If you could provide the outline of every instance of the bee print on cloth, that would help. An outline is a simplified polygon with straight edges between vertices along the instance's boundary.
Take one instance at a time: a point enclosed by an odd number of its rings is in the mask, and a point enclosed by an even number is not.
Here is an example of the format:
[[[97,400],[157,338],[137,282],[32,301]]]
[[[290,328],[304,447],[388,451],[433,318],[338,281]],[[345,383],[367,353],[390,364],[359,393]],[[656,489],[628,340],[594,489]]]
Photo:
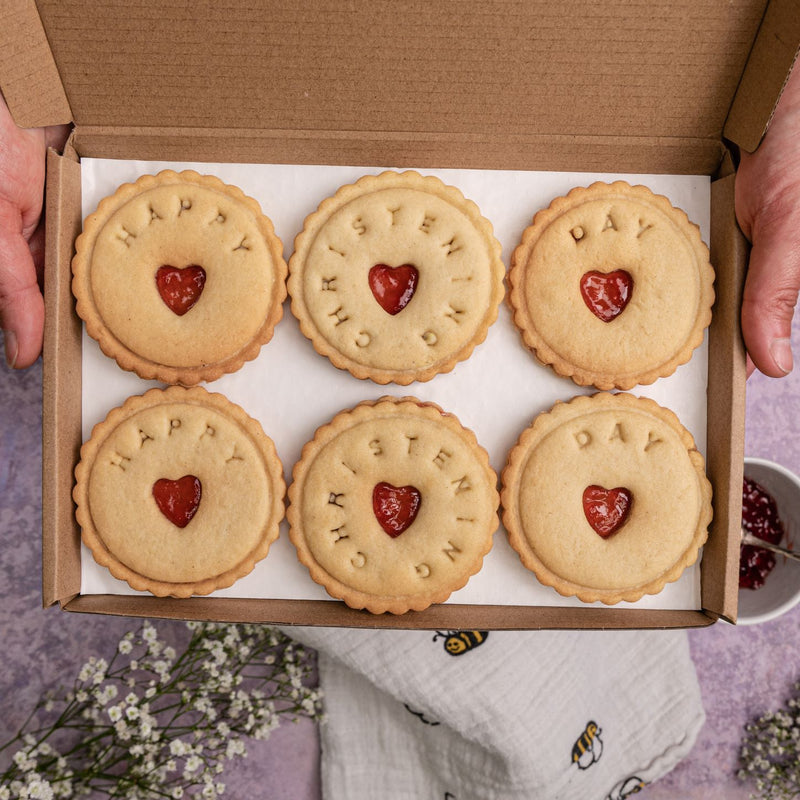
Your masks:
[[[635,776],[632,776],[615,785],[605,800],[622,800],[640,792],[647,784],[641,779]]]
[[[571,759],[573,763],[577,763],[579,769],[583,770],[587,769],[601,757],[603,748],[602,742],[599,737],[602,732],[595,721],[589,721],[584,730],[578,738],[573,747]]]
[[[402,704],[408,712],[419,719],[423,723],[430,726],[438,726],[440,722],[433,720],[429,719],[424,712],[415,710],[406,703]]]
[[[461,655],[477,647],[485,642],[489,635],[489,631],[471,630],[465,631],[452,630],[448,631],[437,631],[432,640],[436,641],[440,638],[444,638],[444,648],[447,653],[454,656]]]

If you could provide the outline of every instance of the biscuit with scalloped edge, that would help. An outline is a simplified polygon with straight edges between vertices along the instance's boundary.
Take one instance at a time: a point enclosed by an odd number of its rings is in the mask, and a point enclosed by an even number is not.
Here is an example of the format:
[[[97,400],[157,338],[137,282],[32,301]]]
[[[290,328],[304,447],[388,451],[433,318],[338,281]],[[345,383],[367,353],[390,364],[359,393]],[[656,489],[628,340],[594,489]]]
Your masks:
[[[73,288],[79,316],[84,320],[88,334],[97,341],[105,354],[115,359],[121,368],[135,372],[141,377],[184,386],[214,380],[255,358],[263,345],[269,341],[282,314],[287,267],[282,254],[282,245],[256,200],[215,177],[188,170],[180,173],[168,170],[123,185],[99,203],[97,210],[86,218],[73,261]]]
[[[543,583],[565,596],[575,596],[587,603],[598,601],[609,604],[640,599],[643,595],[658,593],[698,559],[712,517],[711,486],[704,473],[704,460],[691,435],[674,413],[651,400],[627,394],[600,393],[557,403],[550,411],[540,414],[521,436],[509,455],[502,477],[503,520],[511,544],[525,566]]]
[[[83,541],[99,564],[135,589],[161,596],[185,597],[203,595],[229,586],[252,570],[256,562],[266,557],[284,515],[285,486],[282,468],[272,442],[256,420],[221,394],[213,394],[200,387],[169,387],[130,398],[94,427],[90,439],[82,445],[73,494]]]
[[[331,422],[318,429],[294,469],[287,513],[291,539],[313,580],[351,607],[377,613],[400,614],[443,602],[480,570],[498,524],[496,476],[474,434],[434,404],[410,398],[384,398],[338,413]]]
[[[339,368],[381,384],[429,380],[437,374],[450,371],[483,341],[496,318],[503,295],[504,266],[491,224],[460,191],[435,177],[410,171],[367,176],[340,189],[306,219],[289,262],[289,291],[292,311],[316,350]]]
[[[699,228],[665,198],[644,187],[620,181],[576,188],[536,214],[513,254],[509,276],[509,301],[524,342],[542,363],[582,386],[592,385],[600,389],[628,389],[672,374],[678,366],[690,360],[711,320],[714,274],[707,247],[701,240]]]

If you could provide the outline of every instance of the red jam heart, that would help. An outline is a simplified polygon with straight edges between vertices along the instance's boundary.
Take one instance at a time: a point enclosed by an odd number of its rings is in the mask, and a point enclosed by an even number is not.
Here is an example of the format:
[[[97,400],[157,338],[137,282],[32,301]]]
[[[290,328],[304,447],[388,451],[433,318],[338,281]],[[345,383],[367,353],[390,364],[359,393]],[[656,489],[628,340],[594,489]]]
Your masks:
[[[779,545],[784,536],[785,530],[774,499],[760,484],[745,476],[743,482],[742,530],[761,540]],[[775,566],[776,560],[773,552],[756,546],[742,544],[740,550],[739,588],[757,589],[764,585],[768,575]]]
[[[580,289],[582,297],[587,307],[601,320],[605,322],[610,322],[622,313],[631,298],[633,287],[633,280],[630,274],[624,270],[617,270],[607,273],[596,271],[589,271],[582,276],[580,282]]]
[[[369,272],[368,279],[369,285],[375,299],[388,314],[395,315],[401,311],[411,300],[416,290],[418,281],[418,271],[413,265],[407,264],[396,267],[391,267],[383,264],[379,264],[372,267]]]
[[[176,481],[164,478],[157,480],[153,486],[152,492],[159,509],[169,521],[180,528],[186,527],[197,511],[201,500],[202,488],[200,480],[192,475],[186,475]]]
[[[397,487],[385,482],[381,482],[375,485],[373,492],[373,509],[375,516],[382,528],[390,537],[395,538],[408,529],[415,520],[421,504],[421,494],[416,488],[410,485]]]
[[[163,301],[176,315],[181,316],[188,312],[197,302],[203,290],[206,278],[205,270],[201,266],[192,264],[184,268],[178,268],[168,265],[160,266],[156,273],[156,282],[159,293]]]
[[[626,523],[632,504],[632,494],[628,489],[621,487],[606,489],[598,485],[590,485],[583,491],[583,508],[587,520],[595,532],[605,539],[620,529]]]

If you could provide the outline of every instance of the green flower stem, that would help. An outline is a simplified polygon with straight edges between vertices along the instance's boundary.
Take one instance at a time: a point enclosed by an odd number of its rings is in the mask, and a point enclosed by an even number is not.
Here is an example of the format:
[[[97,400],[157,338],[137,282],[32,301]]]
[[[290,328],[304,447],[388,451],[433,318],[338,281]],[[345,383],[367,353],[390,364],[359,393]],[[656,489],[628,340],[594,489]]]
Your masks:
[[[0,797],[10,797],[8,786],[23,786],[28,781],[46,781],[54,798],[73,796],[73,787],[99,792],[109,797],[143,800],[171,798],[174,791],[202,790],[202,794],[216,797],[224,791],[218,779],[227,760],[245,755],[244,741],[252,734],[265,737],[281,719],[319,718],[319,692],[304,685],[313,673],[304,651],[281,634],[259,626],[192,623],[190,641],[179,655],[157,637],[155,628],[145,620],[137,633],[126,634],[109,662],[90,658],[69,693],[54,701],[61,709],[53,724],[31,727],[39,712],[49,711],[51,700],[41,700],[15,738],[0,747],[1,754],[14,745],[23,745],[0,777]],[[60,753],[49,741],[67,745]]]

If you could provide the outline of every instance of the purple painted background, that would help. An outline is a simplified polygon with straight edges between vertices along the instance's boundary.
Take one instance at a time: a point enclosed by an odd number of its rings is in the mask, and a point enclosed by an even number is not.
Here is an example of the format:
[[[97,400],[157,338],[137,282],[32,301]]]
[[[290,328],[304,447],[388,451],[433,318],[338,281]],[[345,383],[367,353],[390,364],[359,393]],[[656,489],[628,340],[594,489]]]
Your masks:
[[[109,656],[123,632],[136,626],[134,621],[120,618],[82,615],[41,608],[41,363],[24,372],[12,372],[0,365],[0,573],[3,605],[0,614],[0,741],[4,741],[17,730],[43,691],[73,678],[89,655]],[[638,796],[652,800],[680,797],[686,800],[745,800],[750,790],[736,779],[740,738],[744,724],[754,716],[779,706],[800,674],[800,607],[777,620],[755,627],[736,627],[722,623],[689,634],[708,719],[693,751],[673,772]],[[318,732],[311,722],[281,726],[267,742],[251,742],[248,759],[238,762],[224,774],[228,797],[269,797],[273,800],[316,800],[320,797]],[[788,378],[774,381],[757,374],[748,382],[746,454],[775,460],[800,475],[800,367]],[[157,627],[166,636],[178,641],[186,635],[182,623],[158,622]],[[794,325],[795,352],[800,354],[800,319]]]

